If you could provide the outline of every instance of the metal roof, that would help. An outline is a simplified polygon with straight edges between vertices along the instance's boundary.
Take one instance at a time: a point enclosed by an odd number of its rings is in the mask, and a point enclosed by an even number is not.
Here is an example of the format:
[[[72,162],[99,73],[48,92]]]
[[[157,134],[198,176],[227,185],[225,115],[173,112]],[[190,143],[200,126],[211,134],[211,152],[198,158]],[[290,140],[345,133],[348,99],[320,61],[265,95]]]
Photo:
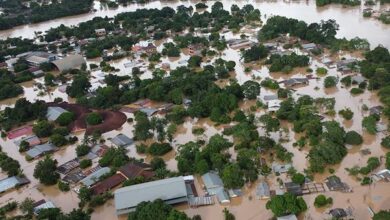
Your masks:
[[[22,185],[30,182],[25,178],[20,178],[16,176],[12,176],[14,177],[11,177],[0,180],[0,192],[4,192],[15,187],[19,185]]]
[[[115,206],[117,213],[121,212],[120,210],[130,209],[137,206],[140,203],[146,201],[153,201],[157,199],[161,199],[165,201],[169,200],[169,201],[186,197],[185,198],[185,201],[187,201],[187,192],[183,176],[178,176],[180,177],[176,177],[165,179],[144,183],[121,188],[115,191],[114,196]]]
[[[32,158],[35,158],[42,155],[42,154],[53,151],[57,149],[53,144],[49,143],[44,143],[46,144],[38,145],[37,145],[33,148],[32,148],[25,153]]]
[[[83,56],[78,54],[74,55],[70,55],[62,59],[53,61],[52,63],[62,72],[63,71],[79,68],[83,65],[82,64],[86,63],[86,62]]]
[[[68,112],[68,111],[60,107],[48,107],[46,117],[49,121],[54,121],[63,113]]]
[[[261,181],[257,187],[257,188],[256,192],[257,196],[262,197],[260,198],[270,197],[270,190],[269,186],[266,182],[262,181],[262,183]]]
[[[202,174],[202,178],[203,182],[208,190],[213,188],[222,187],[223,187],[223,183],[221,179],[218,174],[215,171],[211,171],[207,173],[203,175]]]
[[[34,213],[36,214],[40,213],[38,212],[43,209],[56,208],[56,206],[50,201],[48,201],[44,203],[35,207],[34,208]]]
[[[106,167],[104,167],[94,172],[83,179],[81,181],[84,185],[89,187],[90,186],[97,182],[101,176],[110,172],[111,171],[110,168]]]
[[[118,134],[118,135],[111,139],[111,142],[117,146],[120,147],[125,147],[130,145],[134,143],[134,141],[130,138],[123,134]]]

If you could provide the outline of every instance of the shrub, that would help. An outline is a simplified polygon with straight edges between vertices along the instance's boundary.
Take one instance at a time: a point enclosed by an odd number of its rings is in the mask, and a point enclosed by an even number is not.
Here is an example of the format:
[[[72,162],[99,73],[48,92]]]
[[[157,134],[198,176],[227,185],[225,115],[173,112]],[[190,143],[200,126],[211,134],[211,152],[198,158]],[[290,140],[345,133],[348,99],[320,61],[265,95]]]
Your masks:
[[[58,182],[58,187],[60,191],[67,192],[70,190],[70,187],[68,183],[61,181]]]
[[[172,146],[168,143],[155,143],[151,144],[147,151],[150,154],[154,156],[160,156],[165,154],[172,150]]]
[[[390,149],[390,136],[388,136],[384,138],[381,140],[381,146],[386,148]]]
[[[93,113],[88,114],[86,118],[86,121],[88,125],[97,125],[102,123],[103,122],[103,118],[100,114],[96,112],[91,112]]]
[[[324,81],[324,87],[327,88],[335,87],[337,84],[337,78],[333,76],[327,76]]]
[[[71,112],[65,112],[61,114],[56,120],[57,123],[61,126],[66,126],[70,124],[74,119],[75,118],[75,114]]]
[[[320,76],[323,76],[327,74],[328,70],[326,68],[320,67],[316,69],[316,74]]]
[[[350,110],[352,109],[346,108],[344,109],[343,109],[338,112],[343,118],[347,120],[351,120],[352,119],[354,114],[353,111]]]
[[[78,157],[80,157],[88,154],[90,150],[90,147],[84,144],[80,145],[79,144],[76,148],[76,153]]]
[[[348,133],[347,131],[345,138],[345,142],[346,144],[355,145],[359,145],[363,143],[363,139],[361,135],[355,131],[349,131]]]
[[[58,147],[59,147],[63,146],[67,144],[67,141],[65,137],[59,134],[54,134],[52,135],[51,135],[49,139],[51,143]]]
[[[83,169],[84,169],[92,165],[92,160],[88,159],[83,159],[80,163],[80,168]]]
[[[361,94],[365,91],[359,88],[352,88],[350,91],[351,94],[356,95],[357,95]]]
[[[325,205],[331,204],[333,203],[333,199],[329,197],[328,199],[325,195],[319,194],[321,195],[318,195],[315,199],[314,203],[315,207],[319,208],[320,207],[327,206]]]
[[[166,167],[165,161],[162,158],[158,157],[154,157],[151,161],[151,168],[154,170],[161,169],[165,169]]]
[[[299,173],[295,173],[294,175],[293,173],[292,180],[293,182],[297,184],[301,184],[300,185],[304,183],[305,181],[305,176],[303,174]]]
[[[147,146],[144,144],[139,144],[141,145],[136,145],[136,150],[138,154],[145,154],[147,151]]]

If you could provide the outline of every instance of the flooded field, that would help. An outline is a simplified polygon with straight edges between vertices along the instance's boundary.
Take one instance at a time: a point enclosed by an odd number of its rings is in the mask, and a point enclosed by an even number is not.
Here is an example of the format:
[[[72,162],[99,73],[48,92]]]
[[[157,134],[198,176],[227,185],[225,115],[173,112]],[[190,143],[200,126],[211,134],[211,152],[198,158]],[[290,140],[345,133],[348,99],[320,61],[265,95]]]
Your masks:
[[[324,89],[324,77],[311,78],[307,86],[294,88],[293,98],[298,98],[303,95],[308,95],[314,98],[336,98],[335,115],[331,116],[320,113],[327,120],[337,120],[347,131],[354,130],[363,135],[364,142],[359,146],[353,146],[348,150],[348,154],[339,165],[331,166],[335,174],[352,187],[353,193],[346,193],[326,191],[324,194],[333,198],[333,206],[318,210],[312,205],[317,194],[311,194],[303,196],[308,206],[308,211],[298,217],[301,219],[325,219],[330,208],[352,208],[354,219],[361,220],[370,219],[368,207],[375,211],[390,209],[390,183],[378,182],[368,186],[363,186],[344,169],[356,166],[365,166],[369,157],[382,157],[385,153],[385,149],[381,147],[380,142],[389,133],[383,132],[373,135],[363,130],[361,122],[369,113],[363,109],[363,105],[370,107],[381,105],[377,94],[366,90],[361,95],[352,95],[349,88],[344,87],[340,82],[335,88]],[[273,15],[280,15],[301,19],[307,22],[316,22],[327,19],[335,19],[340,26],[338,37],[352,38],[356,36],[367,38],[373,47],[381,44],[390,48],[390,26],[371,19],[361,17],[362,7],[345,8],[340,6],[328,6],[318,9],[313,1],[223,1],[225,9],[236,3],[240,6],[251,3],[260,10],[264,18]],[[28,197],[38,200],[44,199],[52,201],[66,213],[78,207],[79,200],[76,193],[72,190],[66,193],[60,192],[56,186],[49,187],[41,185],[33,176],[33,171],[38,160],[28,162],[13,141],[3,137],[0,141],[4,153],[19,161],[24,174],[32,182],[28,185],[1,195],[0,206],[12,200],[21,201]],[[223,219],[222,211],[225,207],[236,216],[237,220],[272,219],[272,213],[264,207],[267,201],[256,199],[256,183],[243,187],[243,196],[233,199],[229,205],[222,205],[217,202],[213,205],[195,208],[183,204],[175,207],[191,216],[199,215],[205,220]],[[174,7],[183,4],[187,6],[196,4],[196,1],[180,1],[156,2],[109,9],[102,6],[96,0],[95,5],[96,12],[77,16],[63,18],[38,24],[21,26],[10,30],[0,32],[0,37],[34,37],[34,32],[44,31],[51,27],[56,27],[61,24],[72,25],[88,20],[96,16],[105,16],[112,17],[121,12],[133,11],[139,8],[160,8],[165,6]],[[207,142],[214,134],[222,134],[225,125],[218,125],[208,119],[196,119],[187,118],[183,124],[178,126],[172,142],[174,150],[163,156],[169,170],[177,171],[176,151],[179,146],[190,141],[203,140]],[[306,68],[296,68],[291,74],[277,73],[270,73],[268,67],[258,63],[246,64],[242,63],[240,51],[229,48],[207,62],[211,65],[218,57],[236,62],[234,77],[240,85],[249,80],[259,81],[268,77],[279,81],[295,77],[307,77]],[[51,103],[56,97],[72,103],[76,102],[57,87],[46,90],[38,89],[38,83],[43,84],[43,77],[21,84],[25,94],[20,96],[32,101],[40,99]],[[294,144],[302,135],[294,133],[291,122],[282,121],[281,126],[287,132],[288,140],[282,144],[289,152],[293,153],[292,164],[300,173],[308,167],[307,156],[309,149],[294,147]],[[110,200],[105,204],[95,209],[91,219],[126,219],[125,215],[117,217],[115,213],[114,201]],[[76,157],[76,144],[64,147],[52,155],[61,164]],[[121,128],[102,135],[108,145],[112,144],[108,140],[121,133],[133,138],[134,123],[126,122]],[[169,64],[171,70],[186,65],[189,56],[186,50],[182,50],[179,58],[171,58],[163,57],[161,63]],[[125,64],[135,59],[127,57],[107,63],[119,70],[111,74],[123,76],[131,74],[131,68],[126,68]],[[344,77],[334,68],[328,68],[320,61],[321,57],[312,56],[309,67],[313,70],[324,66],[328,71],[327,76]],[[286,175],[277,176],[271,175],[259,178],[267,181],[272,189],[280,189],[277,179],[287,180]],[[150,163],[152,156],[137,153],[135,146],[131,146],[127,155]],[[240,34],[249,34],[254,41],[256,30],[244,30],[235,34],[229,32],[222,34],[227,40],[240,37]],[[330,55],[334,61],[339,61],[343,58],[363,58],[360,52],[351,54],[344,52]],[[347,107],[354,112],[353,120],[345,121],[337,112]],[[152,78],[152,70],[148,70],[148,60],[142,60],[144,72],[140,79]],[[199,195],[205,195],[201,178],[196,176],[195,185]],[[247,112],[255,105],[255,101],[240,102],[240,108]],[[0,110],[13,105],[18,98],[4,100],[0,102]],[[314,175],[314,181],[320,183],[331,174],[327,168],[326,173]],[[278,141],[282,135],[282,131],[269,133],[271,137]],[[172,39],[155,42],[160,53],[164,42],[172,42]],[[201,135],[193,134],[193,128],[202,128],[206,131]],[[275,94],[276,91],[261,88],[261,94]],[[101,59],[86,60],[88,64],[99,64]],[[370,149],[371,155],[362,155],[361,149]],[[263,115],[266,111],[258,109],[255,113],[256,117]],[[265,135],[265,130],[259,126],[257,130],[260,135]],[[91,75],[107,74],[98,70],[92,71]],[[221,80],[218,85],[222,87],[228,84],[227,80]],[[236,153],[232,146],[229,152],[235,160]],[[244,72],[245,67],[253,67],[249,73]],[[81,131],[77,136],[80,141],[84,135]],[[126,113],[127,118],[134,118],[134,114]],[[152,106],[158,106],[162,103],[152,103]],[[233,137],[227,136],[228,140],[233,142]],[[382,122],[387,126],[387,119]],[[296,53],[304,53],[297,49]],[[384,168],[383,164],[377,170]],[[208,6],[214,3],[208,2]]]

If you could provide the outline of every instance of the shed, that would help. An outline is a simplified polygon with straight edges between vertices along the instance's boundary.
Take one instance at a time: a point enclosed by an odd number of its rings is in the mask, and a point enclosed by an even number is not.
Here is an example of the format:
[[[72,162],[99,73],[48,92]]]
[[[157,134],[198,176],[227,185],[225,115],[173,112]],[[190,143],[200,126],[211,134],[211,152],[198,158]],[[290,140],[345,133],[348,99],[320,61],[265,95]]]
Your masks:
[[[10,177],[0,180],[0,193],[2,193],[11,189],[18,186],[24,185],[30,183],[30,181],[26,178],[19,177],[17,176],[12,176],[14,177]]]
[[[181,175],[180,177],[176,177],[165,179],[139,184],[121,188],[116,190],[114,194],[115,207],[117,215],[126,214],[134,210],[139,203],[149,201],[153,201],[157,199],[160,199],[170,205],[178,204],[179,203],[188,202],[187,192],[184,179]]]
[[[111,169],[107,167],[104,167],[92,173],[83,179],[81,181],[82,184],[88,187],[92,186],[94,184],[98,181],[100,177],[110,172],[111,170]]]
[[[330,191],[350,191],[350,189],[348,185],[346,183],[342,182],[340,178],[334,175],[329,177],[328,177],[325,182]]]
[[[132,145],[134,143],[133,139],[130,138],[123,134],[118,134],[118,135],[111,139],[110,141],[115,145],[118,147],[126,147]]]
[[[154,108],[142,108],[138,110],[144,113],[149,117],[153,116],[154,114],[158,112],[158,110]]]
[[[68,70],[77,69],[81,67],[82,65],[86,63],[86,62],[83,56],[79,54],[75,54],[77,55],[70,55],[62,59],[58,60],[56,60],[52,62],[60,72],[66,71]]]
[[[283,164],[273,163],[272,166],[272,170],[276,173],[284,173],[288,172],[288,171],[292,166],[292,164]]]
[[[223,188],[223,183],[217,172],[213,171],[211,171],[207,173],[203,175],[202,174],[202,179],[205,186],[207,190],[210,195],[216,195],[220,188]]]
[[[49,121],[53,121],[57,120],[58,117],[63,113],[68,112],[68,111],[60,107],[48,107],[46,117],[48,120]]]
[[[230,203],[230,199],[228,194],[227,193],[224,189],[225,188],[220,187],[216,192],[216,196],[218,200],[221,204],[225,204]]]
[[[41,143],[39,138],[35,135],[31,135],[33,136],[24,137],[19,140],[15,141],[14,140],[15,145],[20,146],[20,144],[24,141],[30,144],[28,145],[31,147],[32,147]]]
[[[39,201],[34,204],[34,208],[33,210],[35,215],[38,215],[40,211],[40,210],[44,209],[55,208],[57,207],[50,201],[41,200]]]
[[[298,184],[293,182],[288,182],[284,184],[286,185],[285,186],[287,191],[288,192],[297,196],[299,196],[303,195],[303,193],[301,185]]]
[[[51,143],[44,143],[46,144],[37,145],[26,152],[27,155],[32,158],[36,158],[43,155],[47,153],[53,152],[58,149]]]
[[[256,194],[259,200],[260,199],[269,199],[270,197],[270,190],[269,186],[265,181],[261,181],[257,187],[256,190]]]

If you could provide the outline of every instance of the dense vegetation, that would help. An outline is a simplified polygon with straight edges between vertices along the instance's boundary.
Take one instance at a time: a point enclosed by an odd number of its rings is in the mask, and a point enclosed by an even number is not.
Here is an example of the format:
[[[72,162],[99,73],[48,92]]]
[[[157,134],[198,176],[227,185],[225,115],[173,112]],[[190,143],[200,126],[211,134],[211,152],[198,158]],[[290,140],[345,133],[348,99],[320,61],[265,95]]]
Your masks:
[[[49,4],[43,4],[41,5],[35,2],[30,1],[30,7],[27,7],[24,5],[22,0],[5,0],[0,3],[0,7],[4,9],[4,13],[0,17],[0,30],[8,29],[19,25],[31,23],[35,23],[49,20],[61,17],[80,14],[89,12],[92,6],[93,0],[85,0],[81,1],[77,0],[64,0],[59,2],[53,1]]]

